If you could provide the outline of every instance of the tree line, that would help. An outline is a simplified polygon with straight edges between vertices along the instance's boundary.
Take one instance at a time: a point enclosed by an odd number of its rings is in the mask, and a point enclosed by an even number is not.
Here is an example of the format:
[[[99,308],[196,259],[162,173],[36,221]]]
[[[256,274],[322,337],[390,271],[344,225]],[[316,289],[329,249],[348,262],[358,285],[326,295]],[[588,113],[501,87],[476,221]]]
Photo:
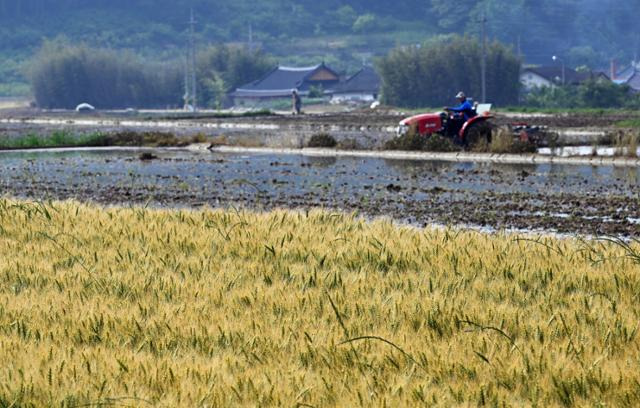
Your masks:
[[[185,60],[172,60],[161,62],[149,61],[129,51],[121,51],[71,44],[68,40],[46,41],[30,62],[28,75],[36,102],[41,108],[60,108],[73,109],[80,103],[86,102],[103,109],[118,108],[176,108],[184,105]],[[474,37],[446,36],[428,40],[419,46],[397,47],[386,56],[377,60],[376,68],[382,80],[381,94],[384,104],[403,107],[432,107],[453,103],[453,97],[461,89],[478,102],[481,96],[481,45]],[[579,85],[538,89],[521,97],[519,76],[522,62],[509,47],[494,41],[487,45],[487,60],[486,81],[487,101],[500,106],[523,105],[540,108],[640,107],[640,96],[631,94],[629,88],[606,81],[590,81]],[[198,102],[201,107],[221,107],[228,104],[228,93],[238,87],[260,78],[276,65],[274,58],[259,51],[253,51],[241,46],[210,45],[199,50],[196,67],[198,82]]]
[[[612,58],[629,60],[640,53],[640,33],[635,28],[640,0],[545,0],[541,1],[519,0],[399,0],[392,2],[381,0],[356,0],[345,3],[339,0],[313,1],[266,0],[258,2],[246,0],[139,0],[135,2],[120,0],[0,0],[0,30],[5,38],[1,47],[13,48],[25,45],[25,41],[37,45],[42,37],[83,33],[84,38],[91,37],[94,45],[118,47],[151,47],[163,44],[182,45],[189,10],[192,6],[198,17],[198,33],[210,41],[222,42],[246,40],[250,23],[257,41],[269,42],[274,46],[285,38],[308,37],[319,34],[389,33],[422,27],[419,31],[436,34],[478,34],[484,20],[490,37],[512,46],[527,57],[527,62],[548,63],[551,56],[561,54],[570,65],[604,63]],[[87,29],[89,21],[96,32]]]
[[[181,93],[180,86],[182,75],[175,65],[147,64],[131,53],[102,49],[92,49],[83,45],[75,46],[55,41],[45,43],[29,64],[29,76],[32,91],[38,105],[43,108],[61,108],[72,109],[81,103],[89,103],[99,108],[151,107],[174,106],[178,104]]]
[[[330,61],[341,69],[353,71],[359,67],[363,57],[370,60],[372,55],[383,55],[397,44],[415,44],[425,37],[452,34],[478,36],[484,24],[489,38],[511,46],[516,54],[526,63],[551,65],[553,55],[559,56],[569,67],[585,66],[595,69],[605,69],[612,58],[623,65],[640,55],[640,31],[635,29],[640,0],[544,0],[540,1],[522,0],[399,0],[391,2],[380,0],[356,0],[346,3],[340,0],[312,1],[265,0],[258,2],[246,0],[138,0],[134,2],[121,0],[0,0],[0,95],[7,89],[26,89],[19,67],[41,44],[43,38],[54,38],[59,35],[84,41],[91,47],[135,50],[146,58],[158,59],[179,58],[187,41],[189,11],[192,7],[197,18],[196,37],[199,44],[248,42],[250,29],[253,39],[261,48],[287,62]]]
[[[617,108],[636,109],[640,108],[640,94],[633,93],[628,85],[619,85],[609,81],[593,79],[577,85],[569,85],[537,88],[523,97],[522,105],[529,107],[551,109],[586,108]]]
[[[85,102],[101,109],[124,108],[162,108],[183,106],[185,67],[184,61],[155,62],[146,60],[130,51],[118,51],[71,44],[67,40],[46,41],[29,63],[28,76],[37,105],[43,108],[59,108],[72,109]],[[243,47],[209,46],[201,51],[197,62],[199,101],[200,106],[214,107],[224,105],[227,92],[263,74],[273,65],[270,59],[260,52],[250,52]]]
[[[382,79],[382,101],[388,105],[414,108],[421,107],[434,107],[453,102],[453,97],[458,91],[462,90],[479,101],[481,94],[481,44],[472,37],[449,36],[430,40],[419,46],[397,47],[386,56],[378,60],[377,67]],[[525,93],[521,88],[520,79],[521,61],[511,48],[497,42],[493,42],[487,46],[487,67],[486,80],[487,102],[500,106],[522,106],[547,109],[594,108],[619,108],[636,109],[640,108],[640,94],[633,92],[628,85],[619,85],[605,79],[592,79],[576,85],[541,87]]]
[[[87,102],[100,109],[123,108],[154,108],[181,107],[184,103],[185,61],[177,60],[162,63],[145,60],[129,51],[119,51],[72,44],[66,39],[46,41],[30,62],[29,77],[36,103],[43,108],[60,108],[73,109],[80,103]],[[382,79],[382,93],[385,104],[408,107],[437,106],[450,101],[460,89],[479,99],[481,86],[480,69],[480,44],[472,38],[453,36],[425,42],[422,46],[399,47],[378,61],[377,67]],[[228,93],[238,87],[261,77],[276,65],[273,58],[259,51],[252,51],[240,46],[211,45],[199,50],[196,67],[198,82],[198,100],[201,107],[220,107],[226,105]],[[518,101],[520,63],[516,56],[503,45],[494,42],[487,47],[487,92],[489,100],[500,105],[514,104]]]

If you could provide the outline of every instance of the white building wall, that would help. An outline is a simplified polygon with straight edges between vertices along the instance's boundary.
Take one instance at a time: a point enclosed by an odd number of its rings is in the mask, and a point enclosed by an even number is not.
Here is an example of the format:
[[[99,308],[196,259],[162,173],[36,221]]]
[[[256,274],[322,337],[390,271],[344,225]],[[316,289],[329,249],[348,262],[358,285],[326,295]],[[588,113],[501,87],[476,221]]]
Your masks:
[[[357,93],[343,93],[339,94],[334,94],[331,99],[329,103],[336,104],[352,102],[365,103],[369,103],[375,101],[376,99],[373,94]]]
[[[530,90],[541,87],[548,87],[553,86],[552,82],[541,76],[530,71],[524,71],[520,76],[520,80],[525,90],[529,91]]]

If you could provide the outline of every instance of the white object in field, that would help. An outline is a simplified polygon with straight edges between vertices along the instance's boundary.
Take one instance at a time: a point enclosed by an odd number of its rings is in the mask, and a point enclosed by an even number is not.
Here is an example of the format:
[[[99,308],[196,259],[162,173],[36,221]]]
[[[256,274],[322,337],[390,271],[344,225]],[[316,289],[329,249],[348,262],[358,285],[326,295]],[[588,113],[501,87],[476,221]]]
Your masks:
[[[492,104],[478,104],[477,108],[476,109],[476,113],[481,116],[491,111]]]
[[[77,112],[90,111],[94,111],[95,109],[95,107],[87,103],[82,103],[76,106],[75,110]]]
[[[370,105],[370,109],[374,109],[378,107],[380,104],[380,102],[379,101],[375,101]]]

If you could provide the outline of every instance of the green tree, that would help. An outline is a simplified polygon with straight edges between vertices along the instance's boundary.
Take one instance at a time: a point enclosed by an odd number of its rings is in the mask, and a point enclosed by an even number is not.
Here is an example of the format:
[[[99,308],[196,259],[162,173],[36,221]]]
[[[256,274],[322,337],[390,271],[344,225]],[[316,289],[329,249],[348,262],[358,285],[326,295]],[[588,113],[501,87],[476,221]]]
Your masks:
[[[627,85],[618,85],[609,81],[592,79],[585,82],[577,86],[575,85],[558,86],[538,88],[526,95],[525,100],[525,105],[540,108],[564,109],[571,108],[632,108],[637,109],[640,105],[640,96],[632,93]]]
[[[308,96],[310,98],[322,98],[324,95],[324,90],[321,84],[317,86],[310,86]]]
[[[461,0],[457,1],[443,0],[430,0],[431,10],[437,22],[438,26],[446,30],[451,30],[459,32],[463,31],[467,26],[470,18],[469,14],[470,12],[478,2],[475,0]]]
[[[355,11],[352,7],[348,5],[344,5],[339,8],[336,12],[336,21],[341,28],[351,28],[353,25],[357,17],[357,15]]]
[[[578,46],[570,49],[567,53],[567,63],[571,65],[576,67],[580,66],[593,67],[597,66],[599,62],[603,60],[603,56],[598,53],[590,46]]]
[[[260,78],[273,68],[274,63],[270,57],[260,51],[251,51],[243,47],[220,45],[207,47],[200,52],[197,66],[201,101],[205,106],[214,107],[223,106],[226,102],[226,94],[240,86]]]
[[[358,17],[353,24],[352,28],[353,32],[358,33],[366,33],[375,31],[379,24],[375,15],[368,13]]]
[[[425,42],[422,46],[400,47],[393,50],[385,57],[379,60],[377,66],[382,79],[382,95],[384,102],[392,105],[409,107],[438,106],[450,103],[457,92],[463,89],[469,96],[479,96],[481,91],[480,61],[481,51],[479,43],[473,38],[456,36]],[[509,49],[495,41],[488,46],[487,69],[487,94],[490,102],[502,105],[514,104],[518,101],[520,61]]]

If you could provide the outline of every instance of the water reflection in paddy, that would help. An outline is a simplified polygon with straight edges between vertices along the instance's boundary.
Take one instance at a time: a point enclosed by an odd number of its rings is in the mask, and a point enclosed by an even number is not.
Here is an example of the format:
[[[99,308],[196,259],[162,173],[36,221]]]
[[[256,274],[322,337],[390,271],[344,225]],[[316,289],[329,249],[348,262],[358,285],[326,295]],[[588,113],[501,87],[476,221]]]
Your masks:
[[[623,220],[640,218],[636,203],[640,193],[638,167],[584,166],[556,164],[507,164],[396,160],[371,158],[329,157],[314,157],[290,155],[219,153],[158,149],[151,151],[159,158],[149,161],[140,160],[141,149],[25,152],[0,152],[0,186],[4,194],[33,198],[78,199],[109,203],[149,203],[153,205],[186,206],[207,204],[213,206],[243,206],[256,208],[321,206],[346,210],[356,210],[372,215],[389,215],[397,219],[413,222],[458,222],[502,226],[547,227],[567,230],[584,228],[573,217],[601,219],[623,211],[621,228],[627,230],[638,225]],[[571,218],[541,222],[544,214],[572,214]]]

